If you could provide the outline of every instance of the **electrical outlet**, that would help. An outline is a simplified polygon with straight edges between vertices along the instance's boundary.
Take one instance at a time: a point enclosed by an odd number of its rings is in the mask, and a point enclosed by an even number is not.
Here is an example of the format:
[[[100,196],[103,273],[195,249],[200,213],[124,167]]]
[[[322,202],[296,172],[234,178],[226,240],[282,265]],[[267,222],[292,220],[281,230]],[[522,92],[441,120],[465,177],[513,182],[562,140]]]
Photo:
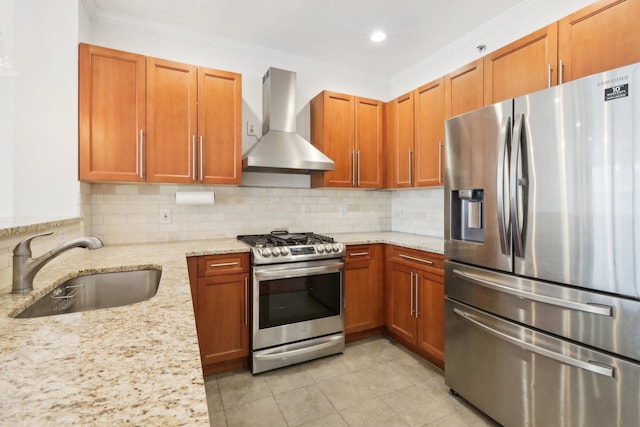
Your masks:
[[[256,133],[256,127],[255,123],[248,121],[247,124],[247,134],[251,136],[257,136]]]
[[[160,210],[160,223],[167,224],[171,223],[171,212],[169,208],[163,208],[161,209]]]

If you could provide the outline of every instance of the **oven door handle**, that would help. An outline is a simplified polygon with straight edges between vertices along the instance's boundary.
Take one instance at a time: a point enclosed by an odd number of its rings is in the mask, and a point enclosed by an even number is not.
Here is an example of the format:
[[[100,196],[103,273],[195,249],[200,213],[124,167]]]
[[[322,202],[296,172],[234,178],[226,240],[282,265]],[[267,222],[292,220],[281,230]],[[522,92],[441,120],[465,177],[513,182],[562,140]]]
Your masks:
[[[293,268],[284,270],[272,270],[258,271],[254,268],[254,274],[257,280],[270,279],[281,279],[330,273],[337,272],[342,272],[344,268],[344,264],[340,263],[335,265],[297,268]]]

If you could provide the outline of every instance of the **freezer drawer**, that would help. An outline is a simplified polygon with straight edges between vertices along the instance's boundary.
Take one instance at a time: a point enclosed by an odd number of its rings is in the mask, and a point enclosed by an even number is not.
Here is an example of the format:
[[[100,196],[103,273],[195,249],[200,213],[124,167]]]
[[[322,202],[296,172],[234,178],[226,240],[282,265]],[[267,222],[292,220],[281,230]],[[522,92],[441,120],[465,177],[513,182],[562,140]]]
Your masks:
[[[640,418],[640,365],[536,331],[488,314],[446,298],[446,360],[445,381],[448,386],[482,411],[505,426],[547,427],[552,426],[577,427],[628,426],[637,425]]]
[[[450,261],[445,261],[445,293],[450,298],[530,326],[636,360],[640,362],[640,335],[637,331],[640,324],[640,301],[629,298],[625,298],[499,273]]]

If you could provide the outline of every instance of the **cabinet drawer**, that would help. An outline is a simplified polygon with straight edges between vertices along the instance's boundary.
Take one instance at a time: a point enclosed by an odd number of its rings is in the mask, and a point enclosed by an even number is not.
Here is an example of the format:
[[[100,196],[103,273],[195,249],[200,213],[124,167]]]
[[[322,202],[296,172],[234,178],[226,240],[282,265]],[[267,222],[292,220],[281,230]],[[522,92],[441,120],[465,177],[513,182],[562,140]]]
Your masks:
[[[356,261],[371,261],[374,256],[371,245],[356,245],[354,246],[347,246],[346,251],[345,257],[345,261],[346,265],[347,265]]]
[[[198,276],[201,277],[217,275],[240,273],[249,271],[249,253],[235,253],[231,254],[204,256],[198,257]]]
[[[389,257],[391,261],[401,263],[410,266],[429,270],[430,269],[437,269],[440,274],[443,274],[444,264],[444,257],[441,255],[433,253],[394,246],[390,246]]]

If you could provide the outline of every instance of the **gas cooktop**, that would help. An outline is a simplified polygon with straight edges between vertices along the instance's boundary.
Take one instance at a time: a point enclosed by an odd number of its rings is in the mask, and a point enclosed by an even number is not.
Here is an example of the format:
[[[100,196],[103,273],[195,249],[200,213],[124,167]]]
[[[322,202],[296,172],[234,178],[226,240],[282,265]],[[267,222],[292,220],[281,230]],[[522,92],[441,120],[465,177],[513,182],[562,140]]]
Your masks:
[[[237,239],[251,246],[253,255],[252,259],[254,264],[263,264],[289,262],[304,261],[319,259],[334,258],[343,257],[345,250],[343,243],[336,243],[333,238],[311,232],[291,233],[287,231],[273,231],[269,234],[247,235],[238,235]]]

